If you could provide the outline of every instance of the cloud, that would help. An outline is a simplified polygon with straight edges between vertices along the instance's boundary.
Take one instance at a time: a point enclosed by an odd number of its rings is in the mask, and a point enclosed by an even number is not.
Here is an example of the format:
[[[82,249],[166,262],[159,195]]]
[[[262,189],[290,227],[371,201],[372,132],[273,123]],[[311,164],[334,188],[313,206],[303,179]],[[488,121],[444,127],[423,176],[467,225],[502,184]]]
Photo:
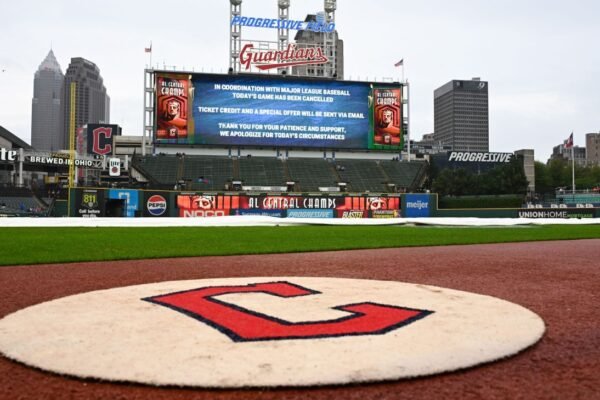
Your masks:
[[[563,118],[575,116],[578,113],[577,100],[563,96],[557,92],[531,92],[527,93],[516,93],[496,95],[490,99],[490,109],[499,114],[507,113],[514,117],[546,116],[544,118]]]

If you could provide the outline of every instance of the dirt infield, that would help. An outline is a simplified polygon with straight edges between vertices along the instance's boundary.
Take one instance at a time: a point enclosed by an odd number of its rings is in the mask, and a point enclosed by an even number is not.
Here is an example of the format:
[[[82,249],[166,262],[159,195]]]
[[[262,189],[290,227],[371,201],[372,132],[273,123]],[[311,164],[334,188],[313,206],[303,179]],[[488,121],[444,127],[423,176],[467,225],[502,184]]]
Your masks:
[[[172,280],[254,276],[319,276],[402,281],[433,285],[494,296],[525,306],[542,317],[547,325],[546,335],[536,346],[512,358],[473,369],[428,378],[364,385],[302,389],[246,390],[197,390],[173,388],[160,388],[79,380],[46,373],[0,358],[0,399],[299,399],[303,398],[326,399],[399,399],[461,398],[466,399],[591,399],[600,397],[600,240],[575,241],[351,251],[276,255],[194,258],[8,267],[0,267],[0,317],[37,303],[73,294],[114,287]]]

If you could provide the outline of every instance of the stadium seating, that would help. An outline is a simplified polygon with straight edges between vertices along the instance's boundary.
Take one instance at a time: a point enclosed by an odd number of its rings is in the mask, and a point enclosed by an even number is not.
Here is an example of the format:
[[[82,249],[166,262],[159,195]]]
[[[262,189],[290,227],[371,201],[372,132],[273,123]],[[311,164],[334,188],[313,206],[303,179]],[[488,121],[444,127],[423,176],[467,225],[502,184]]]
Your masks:
[[[296,183],[295,187],[296,191],[311,192],[318,192],[320,187],[336,187],[340,179],[335,170],[335,166],[329,161],[322,159],[288,159],[286,162],[289,173],[290,179]]]
[[[589,203],[593,204],[596,203],[600,203],[600,193],[580,193],[572,194],[556,194],[556,201],[559,203]]]
[[[397,189],[405,189],[408,191],[412,189],[416,189],[420,184],[420,180],[426,172],[426,163],[421,161],[404,162],[392,161],[381,161],[379,165],[388,177],[388,183],[394,183]]]
[[[258,157],[247,157],[238,159],[239,167],[239,177],[244,186],[284,186],[289,179],[285,171],[282,161],[276,158]]]
[[[387,178],[384,172],[379,166],[377,161],[369,160],[340,160],[335,163],[337,171],[342,181],[348,184],[347,191],[356,192],[376,192],[378,193],[387,191],[385,184],[387,182]]]
[[[235,158],[211,156],[180,155],[159,155],[134,158],[133,166],[150,181],[152,187],[171,189],[179,182],[184,181],[186,190],[207,191],[222,191],[228,189],[233,181],[241,181],[243,186],[280,187],[291,181],[296,182],[295,191],[306,192],[318,192],[320,187],[337,187],[339,182],[344,182],[348,192],[359,193],[363,192],[380,193],[391,191],[407,191],[417,189],[420,185],[426,172],[426,163],[421,161],[406,162],[346,159],[334,161],[325,160],[321,158],[296,158],[283,160],[273,157],[251,157]]]
[[[233,180],[233,164],[231,159],[222,157],[198,156],[189,156],[187,155],[183,157],[183,172],[181,177],[184,181],[192,183],[190,189],[202,191],[221,191],[225,189],[226,185]]]
[[[133,166],[155,184],[162,186],[168,186],[172,189],[175,184],[180,180],[179,170],[181,161],[179,156],[173,155],[154,155],[156,156],[135,157],[133,160]]]
[[[25,215],[38,215],[42,214],[47,210],[47,206],[37,199],[29,189],[12,187],[2,187],[0,190],[0,214]]]

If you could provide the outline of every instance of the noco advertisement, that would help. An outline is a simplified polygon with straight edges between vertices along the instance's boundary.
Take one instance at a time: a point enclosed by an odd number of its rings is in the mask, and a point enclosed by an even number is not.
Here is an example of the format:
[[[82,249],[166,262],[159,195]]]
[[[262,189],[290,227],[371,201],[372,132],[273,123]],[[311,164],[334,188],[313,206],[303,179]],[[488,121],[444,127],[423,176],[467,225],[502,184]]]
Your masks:
[[[301,79],[289,77],[269,77],[204,74],[183,75],[179,74],[156,73],[156,135],[155,140],[156,144],[288,147],[390,150],[400,150],[403,146],[402,88],[399,84],[316,80]]]

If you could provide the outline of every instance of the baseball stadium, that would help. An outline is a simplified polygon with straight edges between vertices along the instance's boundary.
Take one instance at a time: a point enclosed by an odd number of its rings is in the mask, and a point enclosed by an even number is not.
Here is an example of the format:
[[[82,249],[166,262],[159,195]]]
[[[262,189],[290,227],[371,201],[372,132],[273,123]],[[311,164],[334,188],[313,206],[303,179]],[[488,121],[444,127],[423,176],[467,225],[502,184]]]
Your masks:
[[[68,150],[40,152],[0,126],[0,283],[0,399],[500,399],[598,399],[600,356],[598,289],[600,279],[600,192],[591,184],[589,189],[553,188],[541,193],[533,162],[533,149],[509,152],[465,151],[411,140],[410,85],[405,79],[344,80],[343,45],[336,28],[337,0],[325,0],[323,9],[298,21],[289,16],[290,0],[277,0],[277,17],[245,15],[242,0],[230,0],[229,67],[227,73],[208,73],[180,68],[153,68],[151,64],[144,69],[144,135],[127,137],[116,123],[76,123],[77,83],[73,83]],[[488,89],[483,81],[464,83],[473,99]],[[274,41],[250,40],[256,28],[275,32]]]

